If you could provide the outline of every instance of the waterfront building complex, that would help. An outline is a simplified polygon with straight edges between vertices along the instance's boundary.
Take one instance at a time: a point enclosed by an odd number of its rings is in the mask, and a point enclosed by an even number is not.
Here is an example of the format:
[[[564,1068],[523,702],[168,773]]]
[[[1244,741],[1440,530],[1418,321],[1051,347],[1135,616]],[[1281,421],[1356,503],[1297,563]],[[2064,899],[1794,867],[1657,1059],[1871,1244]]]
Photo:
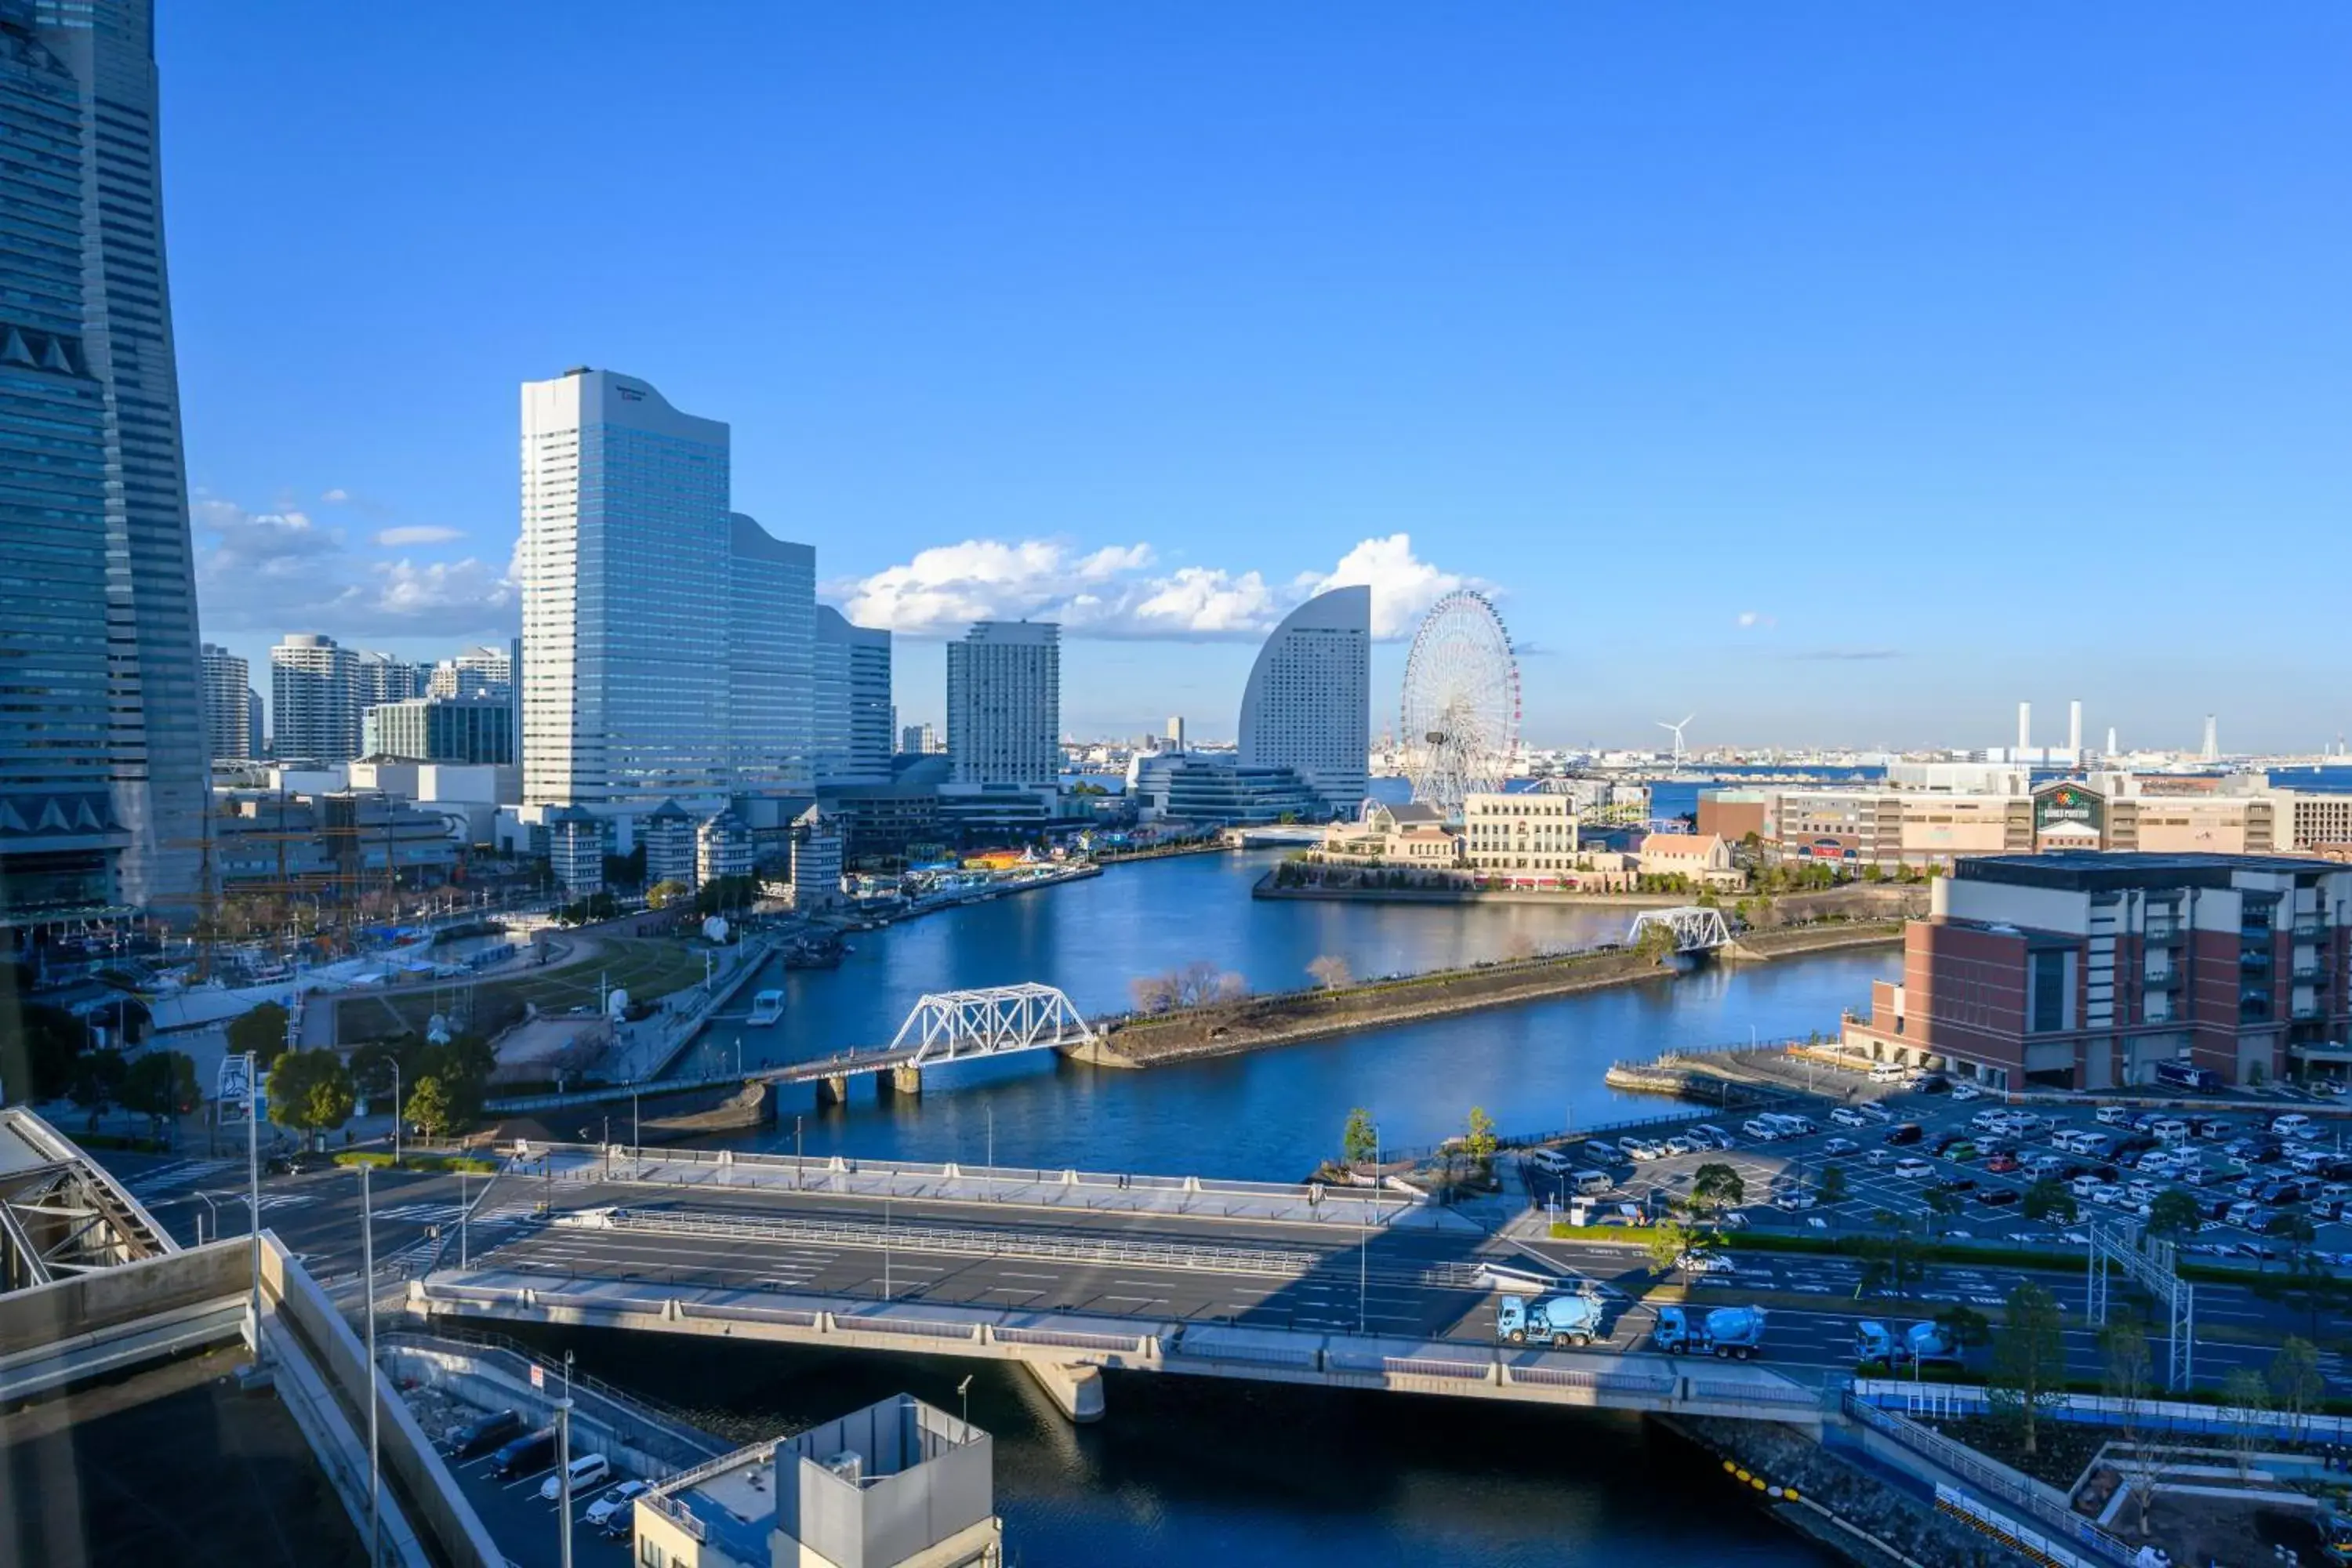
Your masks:
[[[1578,822],[1571,802],[1562,795],[1538,792],[1505,793],[1473,792],[1464,796],[1464,861],[1474,869],[1497,873],[1556,872],[1573,868],[1578,852]]]
[[[2243,854],[2305,853],[2352,859],[2352,795],[2281,788],[2259,775],[2181,775],[2101,771],[2035,784],[2024,769],[1909,764],[1892,768],[1885,784],[1743,788],[1704,792],[1698,805],[1697,827],[1737,843],[1752,832],[1766,853],[1774,858],[1885,870],[1949,868],[1965,856],[2092,850]]]
[[[952,784],[971,789],[1032,790],[1056,788],[1059,776],[1060,666],[1059,626],[1051,623],[980,622],[946,648],[948,742]]]
[[[2227,1084],[2259,1085],[2322,1062],[2339,1068],[2352,1058],[2342,1043],[2352,1026],[2352,869],[2305,858],[2196,853],[2116,854],[2072,849],[1965,858],[1935,883],[1930,916],[1906,928],[1903,982],[1876,984],[1868,1018],[1848,1020],[1846,1044],[1885,1060],[1936,1060],[1992,1086],[2096,1089],[2150,1082],[2159,1063],[2179,1062],[2210,1070]]]
[[[0,121],[11,155],[0,160],[0,200],[8,214],[9,243],[0,254],[0,484],[9,520],[0,533],[0,659],[18,672],[0,723],[0,907],[12,921],[86,912],[123,904],[184,905],[196,892],[208,786],[208,753],[163,223],[156,73],[148,0],[101,0],[37,8],[8,0],[0,5]]]
[[[201,647],[201,656],[208,756],[215,761],[246,761],[258,756],[260,736],[250,727],[251,692],[248,661],[208,642]]]
[[[1264,644],[1246,680],[1238,719],[1238,762],[1243,768],[1288,768],[1326,804],[1328,815],[1353,813],[1365,798],[1370,742],[1370,589],[1359,585],[1331,589],[1308,600],[1286,616]],[[1179,738],[1181,725],[1171,723]]]
[[[645,880],[648,888],[674,882],[690,889],[698,885],[697,820],[674,801],[665,801],[637,824],[637,837],[646,853]]]

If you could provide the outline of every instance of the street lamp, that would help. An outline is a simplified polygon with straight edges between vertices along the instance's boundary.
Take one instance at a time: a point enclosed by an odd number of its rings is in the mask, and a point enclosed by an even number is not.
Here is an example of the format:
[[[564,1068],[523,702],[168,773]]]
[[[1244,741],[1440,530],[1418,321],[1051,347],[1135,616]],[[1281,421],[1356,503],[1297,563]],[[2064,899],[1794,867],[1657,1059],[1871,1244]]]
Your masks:
[[[387,1056],[384,1059],[392,1073],[394,1082],[393,1140],[394,1165],[398,1166],[401,1163],[401,1079],[397,1058]]]
[[[372,1206],[370,1167],[363,1163],[359,1168],[362,1191],[362,1265],[366,1330],[369,1468],[369,1512],[372,1567],[382,1563],[380,1446],[379,1441],[379,1399],[375,1383],[377,1373],[376,1344],[375,1282],[373,1278]]]

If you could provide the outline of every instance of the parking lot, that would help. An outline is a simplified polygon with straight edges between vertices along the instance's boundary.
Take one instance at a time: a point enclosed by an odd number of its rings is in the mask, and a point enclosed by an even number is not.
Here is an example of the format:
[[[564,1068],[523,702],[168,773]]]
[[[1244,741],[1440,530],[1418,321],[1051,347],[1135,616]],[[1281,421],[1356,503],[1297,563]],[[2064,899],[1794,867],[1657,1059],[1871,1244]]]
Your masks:
[[[2198,1228],[2180,1238],[2184,1255],[2215,1258],[2279,1257],[2288,1245],[2264,1228],[2294,1215],[2313,1225],[2315,1250],[2336,1263],[2352,1265],[2352,1226],[2343,1222],[2352,1193],[2352,1154],[2344,1151],[2345,1122],[2297,1103],[2220,1100],[2209,1114],[2036,1102],[2012,1107],[1963,1085],[1943,1094],[1901,1089],[1838,1105],[1813,1103],[1797,1110],[1811,1131],[1771,1126],[1767,1115],[1695,1111],[1688,1126],[1650,1135],[1660,1145],[1675,1131],[1730,1146],[1612,1155],[1592,1140],[1566,1146],[1567,1172],[1525,1167],[1530,1194],[1568,1207],[1577,1171],[1604,1171],[1615,1185],[1591,1195],[1605,1224],[1608,1204],[1633,1203],[1654,1213],[1661,1198],[1687,1198],[1696,1169],[1710,1163],[1728,1164],[1742,1177],[1744,1203],[1733,1223],[1757,1229],[1837,1234],[1884,1229],[1885,1215],[1949,1239],[2078,1250],[2084,1219],[2101,1214],[2142,1218],[2159,1193],[2178,1188],[2199,1205]],[[2065,1184],[2075,1204],[2076,1220],[2024,1218],[2024,1193],[2041,1174]],[[2269,1126],[2278,1117],[2302,1117],[2278,1135]],[[1990,1125],[2002,1115],[2028,1118],[2022,1124]]]
[[[486,1453],[468,1458],[446,1458],[447,1467],[497,1542],[518,1568],[559,1568],[561,1561],[556,1503],[541,1498],[542,1484],[553,1474],[551,1464],[540,1464],[526,1473],[502,1479],[495,1473],[495,1453]],[[629,1537],[610,1538],[587,1521],[589,1510],[625,1473],[617,1473],[576,1495],[572,1502],[572,1561],[580,1568],[625,1568],[632,1557]],[[486,1414],[428,1389],[410,1392],[410,1402],[425,1429],[439,1437],[458,1424]]]

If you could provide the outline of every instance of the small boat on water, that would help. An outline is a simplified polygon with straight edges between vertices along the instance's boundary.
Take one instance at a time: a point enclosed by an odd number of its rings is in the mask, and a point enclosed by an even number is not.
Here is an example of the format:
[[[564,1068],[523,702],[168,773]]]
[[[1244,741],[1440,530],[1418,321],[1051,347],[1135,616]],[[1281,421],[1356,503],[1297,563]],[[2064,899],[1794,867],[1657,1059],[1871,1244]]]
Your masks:
[[[756,993],[748,1022],[754,1026],[770,1025],[780,1021],[783,1009],[784,993],[777,988]]]

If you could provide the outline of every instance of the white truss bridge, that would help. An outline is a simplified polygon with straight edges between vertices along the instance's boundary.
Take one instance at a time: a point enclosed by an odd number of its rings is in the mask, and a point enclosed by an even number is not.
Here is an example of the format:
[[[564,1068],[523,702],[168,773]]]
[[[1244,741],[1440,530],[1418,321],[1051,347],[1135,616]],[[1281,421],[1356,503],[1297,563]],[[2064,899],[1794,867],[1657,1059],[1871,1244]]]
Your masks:
[[[1698,952],[1729,945],[1734,939],[1720,910],[1698,905],[1641,911],[1633,921],[1624,942],[1629,946],[1637,945],[1648,930],[1664,929],[1672,932],[1676,952]]]
[[[1066,1049],[1096,1043],[1099,1037],[1062,991],[1037,982],[1009,985],[927,994],[919,998],[889,1044],[876,1049],[858,1049],[744,1075],[781,1083],[806,1082],[907,1068],[917,1068],[1046,1049]]]

